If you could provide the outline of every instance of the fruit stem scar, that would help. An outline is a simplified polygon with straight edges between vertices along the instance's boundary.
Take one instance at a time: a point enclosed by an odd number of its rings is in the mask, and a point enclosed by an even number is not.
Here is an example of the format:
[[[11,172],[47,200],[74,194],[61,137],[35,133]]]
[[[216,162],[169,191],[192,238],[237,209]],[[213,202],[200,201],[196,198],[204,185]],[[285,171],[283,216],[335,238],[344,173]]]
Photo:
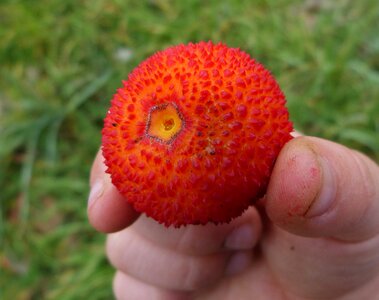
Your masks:
[[[171,144],[182,130],[184,128],[185,122],[183,116],[179,110],[176,104],[171,102],[158,105],[152,106],[149,111],[146,124],[145,131],[145,135],[150,138],[158,142],[166,144]]]
[[[164,121],[164,127],[166,131],[168,131],[172,129],[174,127],[175,123],[173,119],[171,118]]]

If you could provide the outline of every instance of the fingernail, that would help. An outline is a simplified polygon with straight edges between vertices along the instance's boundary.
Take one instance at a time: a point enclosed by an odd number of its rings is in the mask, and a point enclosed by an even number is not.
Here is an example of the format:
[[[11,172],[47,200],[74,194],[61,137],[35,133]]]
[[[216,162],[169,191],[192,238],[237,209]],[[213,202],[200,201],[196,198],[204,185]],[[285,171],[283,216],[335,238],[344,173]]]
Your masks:
[[[234,254],[231,257],[225,270],[225,274],[229,276],[238,274],[245,270],[250,265],[251,261],[251,253],[249,252],[238,252]]]
[[[88,202],[89,207],[90,207],[95,203],[97,199],[101,197],[104,191],[104,184],[102,180],[100,179],[96,181],[95,182],[90,191]]]
[[[304,217],[311,218],[316,217],[322,215],[329,209],[332,207],[334,200],[336,196],[336,188],[334,171],[332,169],[328,161],[321,157],[317,157],[320,164],[321,174],[322,178],[321,179],[321,186],[320,190],[313,203],[310,207]]]
[[[250,249],[254,247],[256,241],[256,237],[253,230],[252,225],[248,224],[245,224],[239,227],[238,227],[232,231],[226,239],[225,242],[225,248],[232,250],[245,250]]]

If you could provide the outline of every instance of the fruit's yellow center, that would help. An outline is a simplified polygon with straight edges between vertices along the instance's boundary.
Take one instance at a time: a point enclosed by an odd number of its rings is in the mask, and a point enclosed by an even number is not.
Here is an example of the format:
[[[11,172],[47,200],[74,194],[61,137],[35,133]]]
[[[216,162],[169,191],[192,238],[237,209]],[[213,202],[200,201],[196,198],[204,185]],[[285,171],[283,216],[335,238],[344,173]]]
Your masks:
[[[175,104],[169,104],[164,104],[153,107],[150,111],[147,124],[146,131],[147,135],[151,137],[159,140],[166,143],[171,143],[175,138],[182,128],[183,124],[183,120]]]

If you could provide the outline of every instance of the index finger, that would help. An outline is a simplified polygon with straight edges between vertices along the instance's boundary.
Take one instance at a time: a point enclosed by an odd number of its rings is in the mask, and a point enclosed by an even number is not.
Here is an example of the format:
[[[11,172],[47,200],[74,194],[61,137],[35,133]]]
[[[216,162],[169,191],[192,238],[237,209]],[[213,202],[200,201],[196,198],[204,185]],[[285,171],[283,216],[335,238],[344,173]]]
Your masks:
[[[130,225],[137,219],[139,215],[126,200],[117,190],[112,183],[109,175],[105,172],[106,168],[101,151],[98,151],[91,170],[90,179],[90,191],[87,210],[89,221],[93,227],[99,231],[106,233],[116,232]]]

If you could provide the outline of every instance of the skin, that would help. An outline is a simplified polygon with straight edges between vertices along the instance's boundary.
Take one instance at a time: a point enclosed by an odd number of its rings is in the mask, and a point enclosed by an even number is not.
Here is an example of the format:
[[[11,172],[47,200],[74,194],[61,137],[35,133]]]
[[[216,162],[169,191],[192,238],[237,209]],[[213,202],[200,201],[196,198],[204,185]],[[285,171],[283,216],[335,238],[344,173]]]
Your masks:
[[[312,137],[298,137],[287,143],[282,150],[275,165],[265,197],[238,218],[225,225],[188,226],[177,229],[165,227],[148,218],[138,215],[127,203],[112,185],[103,165],[101,154],[97,155],[91,173],[91,190],[88,207],[89,220],[95,229],[108,234],[106,249],[108,258],[116,270],[113,288],[116,299],[255,299],[270,300],[325,299],[352,300],[379,299],[379,168],[377,164],[362,154],[332,142]]]

